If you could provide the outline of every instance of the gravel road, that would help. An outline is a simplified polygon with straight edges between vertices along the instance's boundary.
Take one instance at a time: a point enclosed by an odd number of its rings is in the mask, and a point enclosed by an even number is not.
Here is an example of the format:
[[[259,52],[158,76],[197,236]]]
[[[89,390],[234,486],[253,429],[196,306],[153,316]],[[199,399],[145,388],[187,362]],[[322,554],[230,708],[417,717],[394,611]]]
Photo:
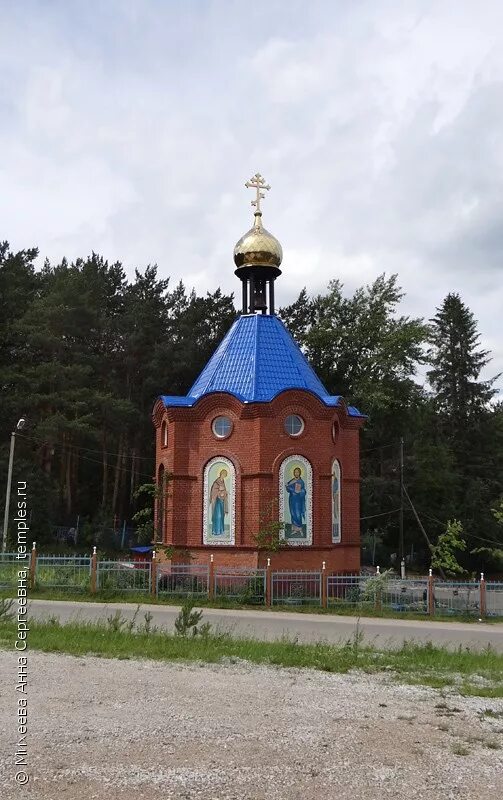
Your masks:
[[[20,788],[14,784],[16,655],[0,650],[0,730],[4,731],[0,747],[0,796],[6,800],[31,797],[37,800],[116,800],[314,800],[373,800],[380,798],[443,800],[493,800],[500,795],[503,765],[503,701],[478,698],[462,698],[426,688],[396,685],[390,675],[332,675],[314,671],[254,666],[244,662],[215,665],[103,659],[31,652],[29,656],[29,785]],[[491,708],[495,717],[482,713]]]

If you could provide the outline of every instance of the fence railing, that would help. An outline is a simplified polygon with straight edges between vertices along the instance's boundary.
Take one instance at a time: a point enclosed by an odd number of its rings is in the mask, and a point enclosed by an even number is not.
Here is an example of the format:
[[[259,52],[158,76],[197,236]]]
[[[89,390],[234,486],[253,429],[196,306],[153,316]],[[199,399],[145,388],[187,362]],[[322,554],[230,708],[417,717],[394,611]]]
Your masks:
[[[207,565],[198,565],[164,564],[162,563],[157,565],[157,570],[156,591],[158,596],[163,597],[185,597],[189,595],[196,597],[206,597],[209,593],[209,569]]]
[[[266,600],[266,569],[259,569],[218,567],[213,570],[213,598],[232,600],[244,604],[264,604]]]
[[[365,586],[368,580],[368,576],[350,575],[346,576],[334,575],[327,575],[327,604],[329,607],[348,608],[356,607],[366,602],[370,604],[374,602],[372,597],[367,601],[365,599]]]
[[[35,568],[32,573],[33,587],[43,587],[84,592],[88,590],[90,584],[91,568],[91,556],[57,556],[41,555],[36,557]]]
[[[435,609],[442,614],[479,614],[481,605],[481,594],[479,582],[444,581],[435,583]]]
[[[31,558],[31,552],[26,558],[20,559],[18,553],[0,553],[0,589],[7,589],[17,585],[19,571],[29,569]]]
[[[151,592],[152,588],[152,565],[151,561],[143,562],[119,561],[102,561],[97,561],[96,578],[96,587],[99,591],[116,593],[125,592]]]
[[[389,580],[382,591],[381,602],[383,607],[399,612],[428,613],[430,606],[429,596],[430,594],[430,583],[428,580],[406,579],[399,580]]]
[[[485,616],[503,616],[503,582],[488,582],[486,584],[486,598]]]
[[[277,572],[272,572],[271,579],[271,601],[273,605],[286,605],[290,606],[309,605],[322,605],[322,577],[321,572],[293,572],[279,571]]]
[[[486,581],[482,575],[480,581],[442,581],[432,577],[403,579],[387,575],[348,575],[328,574],[323,563],[322,570],[304,571],[273,570],[269,563],[266,568],[225,567],[208,564],[180,564],[158,561],[154,558],[144,561],[98,559],[96,552],[89,556],[71,556],[39,555],[33,548],[30,559],[19,560],[16,553],[0,553],[0,590],[11,590],[17,583],[19,570],[29,569],[29,585],[32,590],[52,589],[72,593],[100,593],[107,596],[125,593],[143,595],[164,599],[182,599],[188,596],[222,602],[228,601],[245,605],[319,606],[335,610],[354,610],[359,613],[388,611],[399,613],[488,617],[503,617],[503,582]]]

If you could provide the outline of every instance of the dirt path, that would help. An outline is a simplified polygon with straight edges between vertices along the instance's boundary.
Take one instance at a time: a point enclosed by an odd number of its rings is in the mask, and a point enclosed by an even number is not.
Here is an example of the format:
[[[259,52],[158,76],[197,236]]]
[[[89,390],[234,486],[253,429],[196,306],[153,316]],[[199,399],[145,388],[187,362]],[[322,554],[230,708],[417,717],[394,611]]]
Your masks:
[[[177,664],[30,653],[28,761],[31,780],[25,788],[14,784],[15,723],[15,654],[0,650],[0,794],[4,800],[23,797],[39,800],[91,800],[103,797],[120,800],[178,800],[197,797],[212,800],[374,800],[380,798],[439,800],[494,800],[500,794],[503,767],[503,717],[483,714],[487,708],[503,716],[503,701],[445,696],[435,690],[395,685],[389,676],[331,675],[313,671],[254,666],[244,663],[219,665]]]

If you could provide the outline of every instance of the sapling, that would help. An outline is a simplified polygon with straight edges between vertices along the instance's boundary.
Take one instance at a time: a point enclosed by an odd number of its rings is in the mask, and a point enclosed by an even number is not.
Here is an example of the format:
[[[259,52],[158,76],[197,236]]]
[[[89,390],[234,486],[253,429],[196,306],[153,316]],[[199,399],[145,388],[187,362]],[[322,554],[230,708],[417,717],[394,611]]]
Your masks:
[[[201,620],[203,614],[202,610],[194,610],[194,603],[192,597],[189,595],[184,602],[180,611],[174,623],[176,635],[186,637],[190,633],[193,637],[199,634],[208,637],[211,624],[205,623],[198,629],[198,624]]]

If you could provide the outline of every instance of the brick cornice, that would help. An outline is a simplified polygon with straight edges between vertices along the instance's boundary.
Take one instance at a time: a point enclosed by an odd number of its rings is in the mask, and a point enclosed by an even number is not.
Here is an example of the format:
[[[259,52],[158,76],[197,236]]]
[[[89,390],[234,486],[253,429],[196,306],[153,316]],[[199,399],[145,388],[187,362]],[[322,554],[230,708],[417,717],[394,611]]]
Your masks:
[[[345,400],[341,397],[337,406],[327,406],[317,397],[309,391],[298,389],[288,389],[276,396],[272,401],[265,403],[244,403],[229,393],[219,392],[206,395],[199,399],[192,407],[165,407],[163,402],[159,397],[154,406],[153,413],[154,423],[158,428],[164,416],[170,421],[200,421],[213,411],[217,413],[232,413],[239,419],[262,418],[272,418],[285,413],[297,413],[301,415],[307,412],[313,419],[324,420],[333,419],[341,428],[356,429],[363,427],[365,419],[349,416]]]

